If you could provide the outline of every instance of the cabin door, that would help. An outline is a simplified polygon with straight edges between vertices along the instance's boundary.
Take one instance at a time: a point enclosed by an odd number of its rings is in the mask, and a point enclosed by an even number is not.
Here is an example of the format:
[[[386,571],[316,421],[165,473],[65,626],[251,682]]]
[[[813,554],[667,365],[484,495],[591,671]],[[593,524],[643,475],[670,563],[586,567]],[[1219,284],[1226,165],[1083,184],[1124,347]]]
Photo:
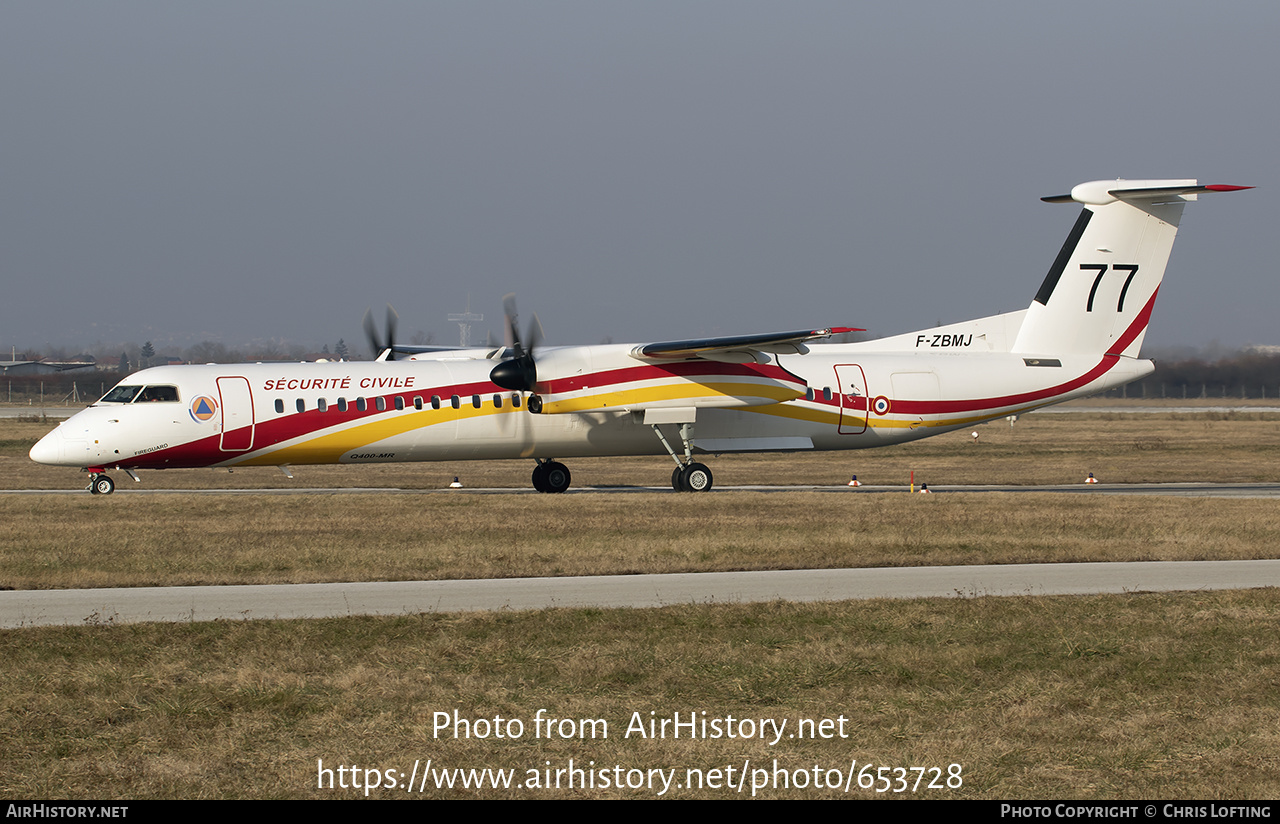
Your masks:
[[[839,434],[860,434],[866,431],[868,419],[868,404],[865,374],[860,366],[855,364],[843,364],[834,366],[836,372],[840,404],[840,416],[838,430]]]
[[[220,449],[225,452],[239,452],[251,450],[254,439],[254,417],[252,397],[248,379],[241,377],[221,377],[217,379],[222,413],[221,418],[221,438]]]

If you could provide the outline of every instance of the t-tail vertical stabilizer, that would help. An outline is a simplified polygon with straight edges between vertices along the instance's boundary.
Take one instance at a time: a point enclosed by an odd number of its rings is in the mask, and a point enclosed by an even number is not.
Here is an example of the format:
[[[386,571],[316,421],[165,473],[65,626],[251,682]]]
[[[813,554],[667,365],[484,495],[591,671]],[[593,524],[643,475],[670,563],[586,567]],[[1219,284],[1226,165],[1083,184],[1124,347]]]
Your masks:
[[[1051,357],[1078,354],[1089,354],[1137,357],[1185,205],[1204,192],[1233,191],[1252,187],[1216,185],[1199,186],[1195,180],[1114,180],[1080,183],[1069,194],[1042,199],[1052,203],[1081,203],[1084,207],[1027,312],[1012,349],[1016,353]]]

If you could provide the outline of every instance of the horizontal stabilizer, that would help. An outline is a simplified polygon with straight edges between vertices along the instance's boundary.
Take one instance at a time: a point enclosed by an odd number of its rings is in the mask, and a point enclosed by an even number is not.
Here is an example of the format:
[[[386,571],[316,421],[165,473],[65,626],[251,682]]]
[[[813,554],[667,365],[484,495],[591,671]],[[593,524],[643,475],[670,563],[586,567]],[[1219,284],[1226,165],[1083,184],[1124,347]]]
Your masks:
[[[1091,205],[1104,205],[1118,200],[1133,201],[1139,200],[1158,201],[1170,201],[1174,199],[1195,200],[1196,195],[1203,193],[1241,191],[1255,187],[1219,184],[1199,185],[1194,180],[1184,181],[1153,180],[1149,181],[1116,180],[1112,181],[1094,181],[1078,185],[1068,194],[1041,198],[1046,203],[1070,203],[1075,202]]]

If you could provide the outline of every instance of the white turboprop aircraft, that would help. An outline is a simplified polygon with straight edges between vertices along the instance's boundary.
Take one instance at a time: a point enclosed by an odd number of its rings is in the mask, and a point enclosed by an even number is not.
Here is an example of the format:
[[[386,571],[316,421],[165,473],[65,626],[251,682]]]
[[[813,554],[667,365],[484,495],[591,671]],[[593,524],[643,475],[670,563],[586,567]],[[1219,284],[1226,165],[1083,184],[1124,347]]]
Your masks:
[[[553,347],[523,346],[516,331],[514,301],[507,300],[511,347],[423,352],[390,343],[375,362],[166,366],[144,370],[126,378],[96,403],[65,421],[31,448],[30,457],[39,463],[82,467],[91,474],[90,492],[109,495],[115,487],[106,469],[121,469],[137,480],[136,469],[277,465],[288,475],[290,465],[527,458],[537,461],[531,482],[539,492],[562,492],[570,486],[570,472],[560,458],[668,453],[676,463],[671,486],[680,491],[710,491],[713,473],[694,456],[706,453],[855,449],[902,443],[1099,392],[1151,374],[1154,363],[1137,358],[1185,203],[1206,192],[1233,191],[1250,187],[1197,184],[1193,179],[1088,182],[1046,202],[1083,204],[1083,209],[1028,309],[867,342],[811,345],[807,342],[851,329],[838,328],[641,344]]]

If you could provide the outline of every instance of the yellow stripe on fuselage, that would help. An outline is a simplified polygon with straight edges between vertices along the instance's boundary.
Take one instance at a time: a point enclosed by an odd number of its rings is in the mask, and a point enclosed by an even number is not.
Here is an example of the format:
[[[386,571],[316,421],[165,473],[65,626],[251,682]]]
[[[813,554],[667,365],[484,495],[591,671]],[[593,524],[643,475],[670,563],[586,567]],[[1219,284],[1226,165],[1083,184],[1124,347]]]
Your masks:
[[[411,431],[470,418],[526,411],[523,407],[506,406],[496,410],[491,402],[486,402],[478,409],[468,404],[457,410],[451,408],[395,411],[382,418],[355,426],[337,430],[324,429],[302,442],[266,452],[258,452],[244,460],[227,462],[234,465],[265,465],[270,466],[292,464],[336,463],[344,454]]]
[[[473,418],[527,412],[524,407],[505,406],[498,410],[487,400],[478,410],[469,403],[461,408],[391,410],[378,419],[341,429],[327,428],[307,436],[305,440],[276,449],[258,451],[240,460],[229,460],[224,464],[238,466],[335,463],[345,454],[412,431]],[[569,413],[606,407],[621,408],[659,401],[713,396],[744,397],[743,384],[672,384],[570,399],[544,404],[543,414]],[[744,407],[740,410],[834,427],[840,424],[840,411],[803,404],[784,403],[799,397],[796,393],[779,386],[755,385],[752,396],[771,399],[773,403]],[[972,416],[930,420],[868,417],[867,426],[873,429],[948,428],[991,420],[993,413]],[[1020,414],[1038,407],[1029,405],[994,416]],[[852,426],[862,422],[858,415],[845,423]]]
[[[715,397],[742,399],[758,398],[770,404],[776,404],[804,397],[803,393],[780,385],[760,384],[743,382],[695,383],[683,382],[644,387],[577,397],[554,401],[544,401],[542,414],[553,414],[605,409],[643,408],[646,404],[663,401]]]

